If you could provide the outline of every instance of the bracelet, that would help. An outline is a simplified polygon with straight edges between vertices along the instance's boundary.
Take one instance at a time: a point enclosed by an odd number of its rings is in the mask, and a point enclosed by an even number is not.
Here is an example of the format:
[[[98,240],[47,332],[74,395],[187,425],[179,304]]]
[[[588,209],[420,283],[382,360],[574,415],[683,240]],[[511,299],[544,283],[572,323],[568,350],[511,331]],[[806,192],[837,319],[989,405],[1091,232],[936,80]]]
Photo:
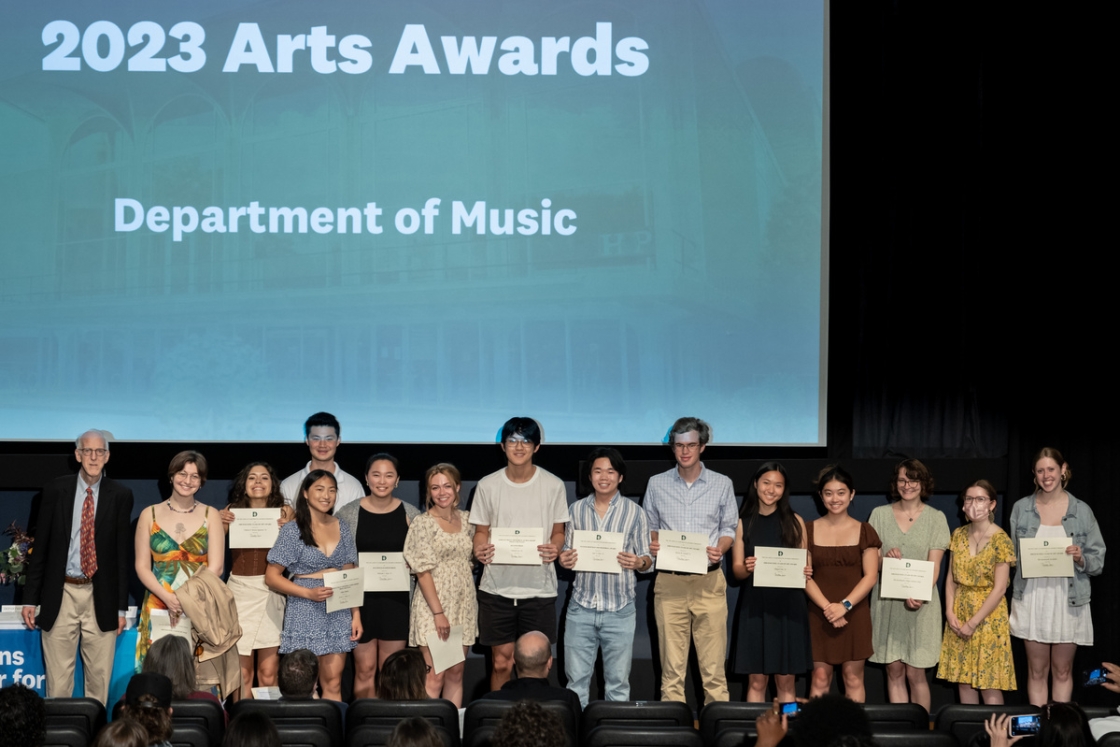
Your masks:
[[[440,612],[433,612],[433,617],[438,615],[442,615],[445,613],[442,611],[438,611]]]

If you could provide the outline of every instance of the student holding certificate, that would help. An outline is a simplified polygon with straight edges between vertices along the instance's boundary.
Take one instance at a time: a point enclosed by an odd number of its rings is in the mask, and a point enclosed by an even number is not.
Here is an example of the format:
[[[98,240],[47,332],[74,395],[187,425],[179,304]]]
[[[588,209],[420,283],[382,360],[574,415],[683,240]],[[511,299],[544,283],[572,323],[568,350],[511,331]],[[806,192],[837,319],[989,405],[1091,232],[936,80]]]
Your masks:
[[[603,651],[604,694],[606,700],[624,701],[629,699],[629,684],[636,619],[636,572],[646,572],[653,566],[649,548],[649,531],[645,513],[637,503],[623,496],[618,490],[627,469],[617,449],[601,447],[593,450],[584,462],[584,477],[593,489],[593,494],[576,502],[570,509],[571,520],[566,529],[564,550],[559,557],[560,566],[576,570],[573,592],[568,606],[564,642],[568,688],[576,693],[585,708],[589,698],[589,687],[599,648]],[[605,570],[592,560],[606,561]]]
[[[376,553],[378,558],[385,554],[399,560],[400,575],[407,579],[402,553],[410,524],[420,513],[416,507],[392,495],[399,483],[399,464],[396,458],[386,453],[377,453],[367,460],[365,478],[370,494],[339,509],[335,515],[350,528],[361,561],[368,557],[364,553]],[[407,585],[402,589],[365,592],[360,613],[363,635],[354,651],[355,670],[353,692],[355,699],[377,697],[375,685],[376,675],[390,655],[405,648],[408,639],[410,590]]]
[[[942,624],[940,596],[934,587],[929,600],[883,596],[884,584],[880,583],[872,590],[871,605],[874,654],[869,658],[872,662],[886,665],[888,698],[891,703],[913,702],[931,711],[931,697],[925,669],[936,666],[939,660]],[[947,520],[942,512],[925,504],[934,488],[934,481],[927,467],[917,459],[907,459],[896,465],[889,488],[893,503],[873,509],[869,521],[882,541],[881,558],[920,560],[933,563],[932,587],[936,586],[943,556],[949,545],[950,537]]]
[[[1010,640],[1007,605],[1005,597],[1010,575],[1010,566],[1016,563],[1012,541],[994,521],[996,490],[987,480],[978,480],[962,492],[963,511],[969,523],[953,531],[950,546],[950,571],[946,579],[946,622],[937,677],[957,683],[961,704],[978,704],[982,693],[984,704],[1003,704],[1003,690],[1017,690]]]
[[[1010,534],[1015,544],[1015,554],[1019,561],[1014,578],[1010,623],[1011,634],[1024,640],[1028,662],[1028,695],[1031,703],[1040,706],[1050,702],[1069,702],[1073,687],[1072,666],[1077,645],[1093,645],[1093,629],[1090,608],[1090,576],[1098,575],[1103,568],[1106,547],[1097,522],[1090,507],[1065,490],[1072,474],[1061,453],[1054,448],[1043,448],[1032,461],[1036,492],[1017,501],[1011,513]],[[1069,542],[1064,551],[1073,561],[1072,577],[1031,577],[1029,549],[1023,541],[1033,538]],[[1052,691],[1048,694],[1048,682],[1052,676]]]
[[[788,478],[784,467],[776,462],[767,462],[757,470],[745,496],[732,549],[732,572],[737,579],[745,580],[739,595],[738,630],[731,657],[735,672],[749,674],[748,702],[765,702],[770,675],[774,676],[777,700],[792,703],[795,699],[795,676],[813,668],[812,647],[808,622],[807,600],[803,589],[756,585],[753,575],[757,564],[756,547],[806,549],[805,521],[792,510],[789,501]],[[804,577],[811,577],[811,567],[805,566]]]
[[[242,635],[237,644],[242,675],[241,692],[232,694],[235,699],[252,697],[255,676],[259,687],[276,687],[279,664],[279,648],[285,609],[285,597],[269,589],[264,581],[269,547],[231,549],[232,565],[227,583],[236,603]],[[279,523],[283,525],[293,518],[293,512],[286,504],[280,489],[280,481],[271,466],[264,462],[252,462],[239,472],[230,487],[228,505],[220,514],[227,529],[237,520],[231,509],[274,509],[280,511]]]
[[[431,645],[435,639],[448,642],[453,628],[461,629],[460,641],[464,657],[478,635],[478,612],[472,572],[473,537],[476,529],[469,521],[469,513],[459,509],[461,481],[460,473],[454,465],[441,462],[428,469],[424,477],[427,511],[411,522],[404,549],[405,558],[415,574],[420,593],[413,595],[409,629],[409,644],[418,647],[430,669],[426,683],[427,694],[433,698],[446,698],[458,707],[462,706],[464,660],[440,672],[433,664]]]
[[[281,655],[303,648],[311,651],[319,658],[319,681],[324,699],[341,701],[341,677],[346,654],[353,649],[362,632],[358,606],[328,613],[326,601],[335,591],[324,583],[324,573],[356,568],[358,559],[352,533],[348,526],[332,515],[337,495],[337,484],[334,474],[324,470],[312,470],[303,480],[297,495],[294,520],[284,525],[274,546],[268,555],[266,582],[269,587],[288,596],[280,649]],[[285,569],[290,573],[291,579],[283,577]]]
[[[809,618],[814,662],[810,698],[819,697],[829,692],[835,665],[841,664],[845,695],[853,701],[865,702],[864,673],[865,661],[872,653],[871,616],[867,598],[877,579],[878,572],[880,540],[874,528],[849,516],[848,511],[855,495],[853,478],[844,469],[834,466],[824,469],[817,481],[818,493],[825,510],[825,515],[806,526],[813,576],[806,584],[806,592],[812,602]]]

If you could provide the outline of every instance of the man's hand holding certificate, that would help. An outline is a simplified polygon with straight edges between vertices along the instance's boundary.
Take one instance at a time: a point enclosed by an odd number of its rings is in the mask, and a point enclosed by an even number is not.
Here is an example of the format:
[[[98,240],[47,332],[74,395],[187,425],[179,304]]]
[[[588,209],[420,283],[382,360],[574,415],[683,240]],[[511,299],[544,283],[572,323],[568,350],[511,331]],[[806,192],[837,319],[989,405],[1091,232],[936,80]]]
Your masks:
[[[755,587],[771,587],[805,589],[806,584],[805,569],[808,564],[807,549],[776,547],[760,547],[754,547],[755,563],[753,573],[753,582]]]
[[[902,599],[910,599],[928,601],[932,599],[934,576],[934,562],[914,559],[883,557],[882,564],[879,594],[881,598]]]
[[[371,552],[367,553],[359,553],[359,565],[365,572],[364,591],[371,592],[402,591],[410,591],[410,580],[407,566],[402,552]]]
[[[709,565],[707,549],[709,537],[705,532],[681,532],[662,530],[658,536],[660,547],[657,562],[657,570],[701,574],[707,573]]]
[[[544,544],[544,529],[539,527],[520,528],[506,527],[490,527],[490,542],[494,548],[492,563],[497,564],[522,565],[541,565],[543,561],[538,546]]]
[[[332,589],[332,594],[326,600],[326,610],[328,614],[339,610],[360,607],[364,600],[364,573],[361,567],[323,573],[324,586]]]
[[[273,547],[278,536],[282,508],[246,508],[244,509],[229,509],[236,519],[228,526],[230,548],[269,549]]]
[[[614,532],[583,530],[573,530],[572,547],[577,553],[574,567],[575,571],[610,573],[617,574],[622,570],[618,557],[624,548],[624,533]]]
[[[1072,554],[1067,553],[1067,549],[1072,543],[1072,537],[1049,538],[1023,538],[1019,540],[1020,550],[1019,565],[1023,578],[1074,577],[1074,558]]]

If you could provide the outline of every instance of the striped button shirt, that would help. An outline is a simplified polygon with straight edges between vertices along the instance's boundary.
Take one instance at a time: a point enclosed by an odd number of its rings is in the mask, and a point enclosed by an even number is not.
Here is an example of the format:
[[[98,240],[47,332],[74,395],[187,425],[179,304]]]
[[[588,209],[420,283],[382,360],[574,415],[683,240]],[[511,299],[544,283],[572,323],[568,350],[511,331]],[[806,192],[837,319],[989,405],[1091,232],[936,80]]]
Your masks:
[[[645,514],[638,504],[616,492],[609,504],[605,516],[600,518],[595,509],[595,498],[593,494],[572,504],[570,508],[571,521],[566,525],[564,550],[572,549],[573,530],[582,530],[616,532],[624,534],[624,551],[641,557],[650,555],[649,545],[650,535]],[[623,568],[620,573],[576,572],[572,599],[585,608],[611,612],[617,611],[635,600],[636,572]]]

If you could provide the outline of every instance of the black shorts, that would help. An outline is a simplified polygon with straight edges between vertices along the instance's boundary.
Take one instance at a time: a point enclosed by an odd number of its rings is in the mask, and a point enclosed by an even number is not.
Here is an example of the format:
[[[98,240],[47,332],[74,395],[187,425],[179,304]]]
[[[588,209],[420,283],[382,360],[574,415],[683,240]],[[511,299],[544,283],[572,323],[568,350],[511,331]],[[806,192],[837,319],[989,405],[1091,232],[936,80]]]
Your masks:
[[[493,646],[513,643],[522,635],[529,632],[538,631],[546,635],[551,643],[556,643],[556,597],[519,599],[511,599],[478,590],[479,624],[479,644],[487,646]]]

